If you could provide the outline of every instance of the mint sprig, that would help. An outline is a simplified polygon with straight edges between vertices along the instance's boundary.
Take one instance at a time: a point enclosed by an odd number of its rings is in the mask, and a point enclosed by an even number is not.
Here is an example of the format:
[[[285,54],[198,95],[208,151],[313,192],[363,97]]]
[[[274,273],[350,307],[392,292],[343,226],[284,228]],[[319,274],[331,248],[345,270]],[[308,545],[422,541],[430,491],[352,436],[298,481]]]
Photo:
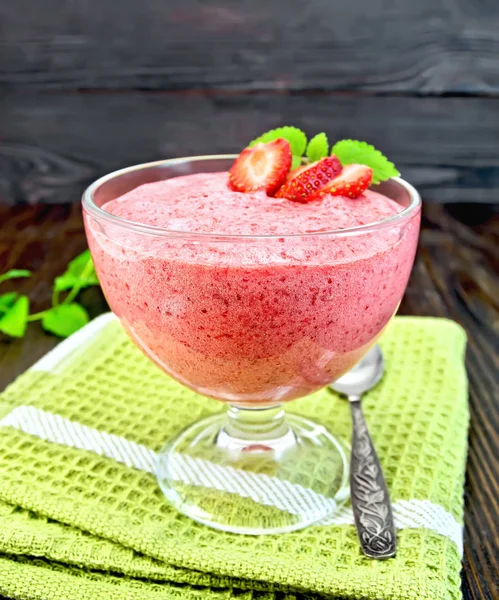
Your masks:
[[[350,164],[363,164],[369,166],[373,171],[373,183],[378,184],[383,181],[400,175],[399,171],[395,167],[382,153],[373,146],[365,142],[348,139],[337,142],[332,148],[331,153],[337,156],[343,166]]]
[[[19,269],[12,269],[1,275],[0,276],[0,283],[2,283],[10,279],[22,278],[26,278],[31,276],[31,272],[29,270]]]
[[[249,143],[250,147],[258,143],[267,143],[280,138],[287,140],[290,145],[292,154],[300,157],[304,154],[307,144],[307,138],[304,132],[293,126],[284,126],[266,132]]]
[[[0,332],[12,337],[22,337],[26,330],[29,311],[29,298],[16,292],[8,292],[0,295]],[[1,275],[0,276],[0,283],[13,279],[31,277],[31,272],[27,270],[13,269]]]
[[[76,286],[81,289],[94,285],[98,285],[99,283],[91,258],[90,251],[87,249],[69,263],[65,273],[55,279],[54,287],[56,291],[65,291],[73,288]]]
[[[15,301],[19,295],[15,292],[8,292],[0,296],[0,318],[7,312],[11,309],[15,302]]]
[[[5,334],[12,337],[23,337],[27,326],[29,310],[29,300],[27,296],[14,293],[9,293],[0,297],[2,314],[0,318],[0,331]]]
[[[90,320],[87,311],[78,303],[74,301],[80,291],[85,288],[99,283],[89,250],[86,250],[70,262],[65,272],[55,279],[52,297],[52,307],[34,314],[29,314],[29,298],[16,292],[8,292],[0,295],[0,331],[11,337],[23,337],[28,323],[34,321],[40,321],[44,329],[60,337],[67,337],[85,325]],[[31,276],[30,271],[14,269],[0,276],[0,283],[10,279]],[[60,297],[62,292],[68,292],[61,302]]]
[[[64,304],[64,303],[46,310],[41,320],[42,326],[45,330],[55,334],[60,337],[67,337],[81,328],[90,320],[87,312],[84,307],[77,303]]]
[[[340,140],[334,144],[329,153],[328,139],[325,133],[316,134],[307,144],[307,138],[304,132],[293,126],[284,126],[269,131],[250,142],[249,147],[259,143],[267,143],[279,138],[286,139],[290,144],[293,157],[291,169],[294,169],[307,162],[315,162],[331,154],[336,155],[343,166],[350,164],[362,164],[370,167],[373,171],[373,183],[377,184],[400,174],[392,162],[387,159],[382,153],[373,146],[365,142],[351,139]]]
[[[319,133],[312,138],[309,142],[306,151],[306,156],[310,162],[315,162],[323,158],[328,156],[328,139],[325,133]]]

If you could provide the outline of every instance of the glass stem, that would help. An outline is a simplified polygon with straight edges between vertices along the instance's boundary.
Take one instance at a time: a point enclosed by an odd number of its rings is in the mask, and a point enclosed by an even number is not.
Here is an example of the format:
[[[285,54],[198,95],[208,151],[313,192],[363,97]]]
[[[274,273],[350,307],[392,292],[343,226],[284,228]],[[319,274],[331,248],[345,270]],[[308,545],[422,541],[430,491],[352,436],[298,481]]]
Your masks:
[[[290,428],[287,422],[285,412],[282,405],[279,405],[266,408],[243,408],[230,405],[227,412],[227,421],[224,427],[224,431],[227,436],[247,442],[256,442],[262,443],[280,439],[289,434]]]

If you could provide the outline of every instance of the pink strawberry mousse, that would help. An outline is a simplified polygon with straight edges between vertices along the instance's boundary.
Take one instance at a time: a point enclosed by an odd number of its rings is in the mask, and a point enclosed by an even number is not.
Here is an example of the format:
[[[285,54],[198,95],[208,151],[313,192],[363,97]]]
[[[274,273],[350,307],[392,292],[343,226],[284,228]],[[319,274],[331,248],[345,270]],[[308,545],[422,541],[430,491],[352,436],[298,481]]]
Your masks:
[[[327,195],[321,200],[304,204],[268,197],[264,192],[242,193],[229,190],[226,173],[202,173],[146,184],[102,206],[107,212],[127,220],[181,233],[151,235],[119,224],[98,223],[86,214],[87,233],[97,272],[110,305],[141,349],[171,376],[204,395],[246,406],[293,399],[311,393],[334,380],[354,365],[372,345],[395,312],[403,295],[413,262],[419,227],[419,212],[411,220],[361,232],[340,235],[326,233],[383,221],[401,211],[398,203],[370,189],[357,199]]]

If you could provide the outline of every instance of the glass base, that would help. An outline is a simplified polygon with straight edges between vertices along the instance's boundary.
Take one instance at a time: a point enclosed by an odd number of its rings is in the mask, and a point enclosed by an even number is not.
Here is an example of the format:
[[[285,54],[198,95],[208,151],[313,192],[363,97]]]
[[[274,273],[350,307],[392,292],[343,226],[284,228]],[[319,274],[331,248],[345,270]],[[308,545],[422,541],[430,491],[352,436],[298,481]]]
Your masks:
[[[242,409],[230,407],[226,414],[217,415],[197,422],[166,444],[159,454],[156,471],[159,484],[166,497],[178,511],[203,524],[228,532],[258,535],[278,533],[297,530],[332,516],[349,497],[349,463],[345,444],[336,438],[322,426],[301,417],[285,414],[281,407],[262,409]]]

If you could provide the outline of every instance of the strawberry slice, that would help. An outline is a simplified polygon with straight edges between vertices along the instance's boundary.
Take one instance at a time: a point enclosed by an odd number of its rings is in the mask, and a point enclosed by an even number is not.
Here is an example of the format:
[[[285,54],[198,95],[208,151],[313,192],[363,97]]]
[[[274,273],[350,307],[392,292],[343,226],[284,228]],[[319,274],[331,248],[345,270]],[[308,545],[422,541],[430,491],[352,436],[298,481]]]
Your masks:
[[[312,199],[315,196],[331,181],[341,172],[341,164],[336,156],[331,156],[322,159],[307,166],[301,167],[290,173],[285,184],[278,191],[276,196],[298,202],[305,203]]]
[[[249,192],[263,190],[269,195],[274,193],[285,181],[291,166],[292,156],[289,142],[280,138],[268,143],[260,143],[243,150],[236,159],[229,171],[229,181],[233,189],[242,192]]]
[[[368,188],[372,181],[373,170],[365,165],[355,164],[351,164],[345,166],[340,174],[321,189],[319,195],[321,196],[327,193],[337,196],[345,196],[351,198],[357,198]]]
[[[286,179],[286,183],[288,182],[302,172],[310,168],[311,165],[307,164],[308,165],[303,165],[290,171],[287,176]]]

